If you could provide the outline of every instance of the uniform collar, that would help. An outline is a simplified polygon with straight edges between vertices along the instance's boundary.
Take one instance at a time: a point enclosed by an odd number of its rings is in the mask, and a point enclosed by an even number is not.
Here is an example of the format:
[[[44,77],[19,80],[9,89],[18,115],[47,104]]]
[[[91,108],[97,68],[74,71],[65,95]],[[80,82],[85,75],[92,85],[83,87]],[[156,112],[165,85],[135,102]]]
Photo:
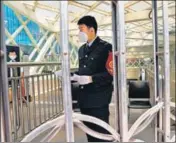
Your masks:
[[[88,46],[87,42],[85,45],[85,50],[88,54],[89,53],[96,49],[98,46],[101,39],[97,36],[94,40],[94,42],[93,40],[91,46]]]
[[[97,38],[97,35],[92,41],[88,43],[87,41],[87,44],[90,48],[94,42]]]

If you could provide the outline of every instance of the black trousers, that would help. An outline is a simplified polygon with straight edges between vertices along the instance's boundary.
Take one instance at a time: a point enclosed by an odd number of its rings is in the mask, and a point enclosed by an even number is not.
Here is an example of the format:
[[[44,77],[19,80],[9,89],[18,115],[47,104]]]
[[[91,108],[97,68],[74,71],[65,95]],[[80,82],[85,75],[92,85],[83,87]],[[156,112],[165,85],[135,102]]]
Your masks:
[[[83,114],[95,117],[100,119],[104,121],[109,124],[109,107],[108,105],[104,107],[92,108],[80,108],[82,114]],[[109,134],[109,132],[103,128],[97,125],[91,123],[85,122],[84,123],[85,125],[91,129],[100,133]],[[88,143],[89,142],[110,142],[108,141],[96,138],[93,137],[87,134]]]

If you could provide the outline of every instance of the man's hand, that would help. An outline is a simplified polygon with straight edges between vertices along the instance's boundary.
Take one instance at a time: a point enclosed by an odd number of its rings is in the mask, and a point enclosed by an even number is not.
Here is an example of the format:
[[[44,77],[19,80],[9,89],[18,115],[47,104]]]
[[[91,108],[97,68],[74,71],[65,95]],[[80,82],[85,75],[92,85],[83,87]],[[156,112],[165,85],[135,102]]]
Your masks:
[[[81,85],[85,85],[93,82],[92,79],[92,77],[90,76],[81,76],[74,74],[71,78],[72,81],[76,81]]]

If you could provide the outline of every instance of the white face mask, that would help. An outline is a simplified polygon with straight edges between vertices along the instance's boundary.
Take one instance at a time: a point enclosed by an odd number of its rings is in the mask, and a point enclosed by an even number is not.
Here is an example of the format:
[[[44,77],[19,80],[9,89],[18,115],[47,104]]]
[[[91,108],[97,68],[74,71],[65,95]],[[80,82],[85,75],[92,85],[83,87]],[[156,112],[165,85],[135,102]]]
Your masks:
[[[84,43],[88,41],[88,37],[86,33],[84,32],[79,32],[78,39],[79,37],[79,41]]]
[[[14,56],[10,56],[8,57],[12,60],[15,60],[16,58],[15,54]]]

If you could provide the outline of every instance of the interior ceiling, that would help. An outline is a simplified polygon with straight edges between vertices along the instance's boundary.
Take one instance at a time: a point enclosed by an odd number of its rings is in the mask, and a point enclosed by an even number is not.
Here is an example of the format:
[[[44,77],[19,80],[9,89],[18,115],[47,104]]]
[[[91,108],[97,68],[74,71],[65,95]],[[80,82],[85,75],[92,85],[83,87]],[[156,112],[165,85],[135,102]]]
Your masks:
[[[69,23],[70,35],[74,36],[78,33],[77,26],[77,22],[79,18],[85,15],[92,15],[96,17],[99,27],[99,35],[105,39],[112,39],[111,20],[111,1],[78,1],[72,0],[68,2]],[[150,11],[151,13],[152,5],[150,1],[141,1],[125,1],[125,17],[126,31],[126,35],[128,42],[132,41],[134,43],[137,39],[140,45],[142,43],[148,42],[152,43],[152,21],[149,16]],[[5,1],[3,2],[17,12],[26,16],[30,19],[37,23],[42,27],[53,32],[59,32],[60,20],[60,10],[59,12],[60,2],[58,1]],[[175,1],[169,1],[169,31],[174,33],[175,29]],[[158,24],[159,32],[162,34],[163,29],[162,24],[162,2],[158,0]],[[175,43],[175,39],[174,35],[171,35],[170,41]],[[162,41],[162,37],[158,39]]]

